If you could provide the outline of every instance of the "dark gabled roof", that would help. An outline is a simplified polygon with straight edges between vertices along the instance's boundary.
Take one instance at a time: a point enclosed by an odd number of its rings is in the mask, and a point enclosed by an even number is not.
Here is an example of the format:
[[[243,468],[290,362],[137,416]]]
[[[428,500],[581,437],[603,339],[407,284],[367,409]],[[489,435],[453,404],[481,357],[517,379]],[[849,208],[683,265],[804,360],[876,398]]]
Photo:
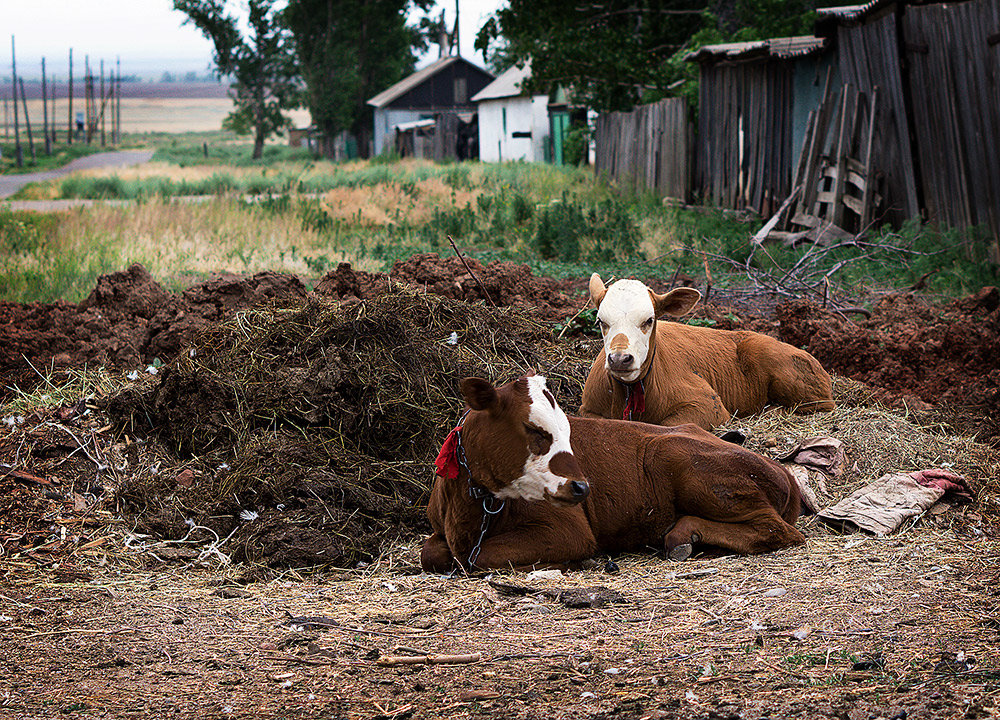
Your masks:
[[[741,61],[768,57],[786,59],[805,56],[819,52],[826,47],[827,41],[823,38],[812,36],[796,36],[755,41],[710,45],[704,46],[688,54],[685,59],[689,61],[706,62]]]
[[[386,106],[446,68],[456,63],[463,63],[470,66],[491,77],[493,76],[485,70],[459,56],[448,56],[438,60],[405,78],[368,100],[366,104],[379,108]]]

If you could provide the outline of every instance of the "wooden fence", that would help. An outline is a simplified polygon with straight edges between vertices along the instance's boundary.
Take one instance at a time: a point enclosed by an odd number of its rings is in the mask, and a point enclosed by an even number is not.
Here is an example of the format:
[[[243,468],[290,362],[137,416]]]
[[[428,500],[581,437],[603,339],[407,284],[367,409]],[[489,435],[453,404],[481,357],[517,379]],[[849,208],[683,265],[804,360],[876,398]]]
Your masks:
[[[706,199],[721,207],[736,209],[751,209],[763,215],[770,215],[790,193],[792,158],[792,67],[788,62],[767,62],[724,64],[702,67],[699,94],[699,119],[695,185]]]
[[[660,196],[676,198],[685,202],[689,199],[691,187],[692,128],[686,100],[682,98],[669,98],[651,104],[638,107],[633,112],[618,112],[602,114],[597,120],[595,136],[596,153],[595,172],[621,185],[654,191]]]
[[[895,15],[891,13],[869,23],[857,26],[842,26],[838,29],[839,65],[841,80],[870,97],[878,87],[879,102],[875,122],[874,153],[871,164],[883,174],[882,182],[884,209],[883,218],[897,224],[919,214],[920,208],[917,192],[917,182],[908,128],[905,89],[898,48],[899,44]]]
[[[944,226],[964,228],[979,225],[989,227],[995,239],[994,260],[1000,261],[1000,93],[1000,33],[1000,13],[1000,4],[993,0],[976,0],[966,3],[908,7],[903,17],[916,143],[927,218]]]

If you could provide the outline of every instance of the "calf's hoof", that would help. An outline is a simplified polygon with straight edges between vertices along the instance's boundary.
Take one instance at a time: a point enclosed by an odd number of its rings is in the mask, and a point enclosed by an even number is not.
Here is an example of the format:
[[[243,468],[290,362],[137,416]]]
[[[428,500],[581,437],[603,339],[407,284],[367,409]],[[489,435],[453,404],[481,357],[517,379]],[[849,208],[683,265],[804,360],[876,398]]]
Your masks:
[[[742,446],[744,445],[749,436],[749,431],[742,429],[734,429],[721,434],[720,439],[730,443]]]
[[[669,559],[676,561],[681,561],[689,559],[693,552],[693,545],[690,543],[685,543],[677,546],[668,552]]]

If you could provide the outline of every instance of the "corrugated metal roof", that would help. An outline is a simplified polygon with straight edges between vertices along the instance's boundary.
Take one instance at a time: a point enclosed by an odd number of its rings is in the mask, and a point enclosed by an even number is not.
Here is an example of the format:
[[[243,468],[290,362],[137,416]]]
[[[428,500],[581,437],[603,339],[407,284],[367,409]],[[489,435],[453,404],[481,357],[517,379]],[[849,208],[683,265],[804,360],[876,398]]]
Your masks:
[[[886,5],[891,4],[897,0],[870,0],[869,2],[857,5],[820,8],[816,9],[818,20],[833,19],[849,22],[857,21],[862,18]]]
[[[482,90],[471,98],[473,102],[519,96],[523,94],[521,88],[523,82],[531,76],[530,63],[526,63],[524,67],[513,66],[504,72]]]
[[[369,105],[380,108],[385,106],[445,68],[459,60],[459,56],[449,56],[440,59],[398,82],[367,101]]]
[[[794,36],[796,37],[775,38],[764,40],[734,43],[707,45],[688,54],[685,59],[691,61],[724,61],[745,60],[758,56],[762,57],[767,56],[785,59],[804,56],[820,51],[826,46],[827,40],[813,36]]]

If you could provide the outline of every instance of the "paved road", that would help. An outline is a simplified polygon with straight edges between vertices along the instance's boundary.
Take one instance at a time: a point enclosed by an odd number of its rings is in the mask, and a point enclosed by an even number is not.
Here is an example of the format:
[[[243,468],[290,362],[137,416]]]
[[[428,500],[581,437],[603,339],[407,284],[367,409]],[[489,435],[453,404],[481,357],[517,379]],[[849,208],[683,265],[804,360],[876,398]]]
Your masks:
[[[42,172],[16,175],[0,175],[0,198],[6,198],[15,193],[25,185],[31,182],[48,180],[60,177],[79,170],[103,167],[124,167],[148,162],[154,154],[154,150],[126,150],[113,152],[97,153],[75,159],[66,165],[56,169]]]

